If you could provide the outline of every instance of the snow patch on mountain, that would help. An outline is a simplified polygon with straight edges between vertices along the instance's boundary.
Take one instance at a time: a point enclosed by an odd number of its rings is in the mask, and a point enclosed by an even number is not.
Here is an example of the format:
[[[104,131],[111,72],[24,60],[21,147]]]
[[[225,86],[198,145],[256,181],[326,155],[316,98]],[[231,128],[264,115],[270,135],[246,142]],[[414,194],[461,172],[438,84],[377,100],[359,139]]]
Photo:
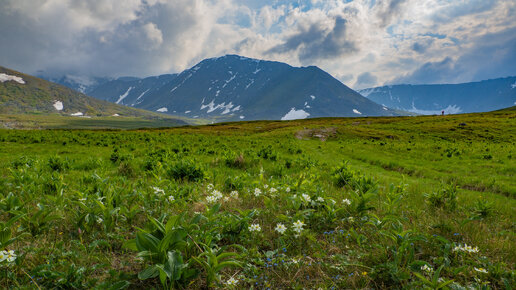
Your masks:
[[[223,84],[222,88],[225,88],[229,83],[235,79],[238,73],[237,73],[233,75],[232,76],[230,79],[226,80],[224,86]],[[232,74],[231,70],[230,73],[231,74]]]
[[[203,101],[201,105],[201,110],[203,110],[207,108],[207,113],[210,113],[218,109],[223,109],[222,115],[230,113],[232,108],[234,108],[233,111],[236,111],[240,109],[240,106],[235,107],[235,105],[230,102],[226,105],[226,103],[224,102],[220,104],[215,104],[214,100],[212,100],[209,104],[205,105],[204,104],[204,98]]]
[[[191,112],[192,111],[189,110],[185,111],[185,114],[187,114]]]
[[[244,116],[239,116],[240,119],[244,119],[246,117]]]
[[[58,100],[54,101],[53,105],[56,110],[58,111],[62,111],[63,109],[63,103],[60,101],[56,101]]]
[[[353,109],[353,112],[356,114],[362,115],[362,113],[356,109]]]
[[[301,109],[302,110],[296,110],[294,106],[290,111],[281,118],[281,120],[288,120],[305,119],[311,115],[307,112]]]
[[[13,75],[9,75],[4,73],[0,73],[0,82],[13,81],[21,84],[25,84],[25,81],[20,77],[15,76]]]
[[[128,96],[130,92],[133,88],[134,87],[129,87],[129,88],[123,95],[119,96],[119,98],[116,102],[116,104],[118,104],[122,101]]]
[[[313,101],[316,97],[314,95],[310,95],[310,96]]]
[[[512,89],[516,88],[516,80],[515,83],[511,85],[511,89]]]
[[[164,107],[158,109],[155,111],[160,112],[168,112],[168,108]]]
[[[442,113],[443,110],[446,114],[456,114],[462,112],[462,110],[459,106],[455,105],[450,105],[445,108],[441,110],[423,110],[417,109],[412,103],[412,108],[407,110],[410,112],[423,115],[438,115]]]
[[[81,116],[85,115],[81,112],[79,112],[70,114],[72,116]]]

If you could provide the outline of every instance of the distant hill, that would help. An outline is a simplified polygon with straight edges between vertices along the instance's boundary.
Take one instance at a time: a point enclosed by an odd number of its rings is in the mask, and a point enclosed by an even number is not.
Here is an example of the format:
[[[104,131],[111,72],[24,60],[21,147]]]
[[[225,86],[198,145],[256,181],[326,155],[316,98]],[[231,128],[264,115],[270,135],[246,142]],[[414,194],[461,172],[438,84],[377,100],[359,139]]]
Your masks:
[[[84,117],[116,116],[125,117],[140,117],[150,119],[157,119],[164,118],[172,120],[169,116],[123,106],[100,100],[85,95],[69,88],[35,77],[2,67],[0,67],[0,114],[7,114],[11,115],[22,114],[50,114],[67,116]],[[176,125],[182,125],[187,124],[183,121],[174,118]]]
[[[269,120],[290,119],[300,119],[310,117],[395,116],[401,113],[377,104],[365,98],[325,72],[317,67],[293,67],[284,63],[254,59],[233,55],[229,55],[221,57],[206,59],[177,75],[166,75],[136,80],[125,81],[119,80],[109,81],[89,90],[89,95],[101,99],[138,108],[193,118],[203,118],[217,121],[265,119]]]
[[[512,106],[516,104],[516,77],[508,77],[476,82],[457,84],[415,85],[397,85],[378,87],[361,90],[359,92],[364,96],[373,101],[388,107],[412,112],[422,114],[440,114],[443,109],[447,113],[459,113],[482,112],[496,110]]]

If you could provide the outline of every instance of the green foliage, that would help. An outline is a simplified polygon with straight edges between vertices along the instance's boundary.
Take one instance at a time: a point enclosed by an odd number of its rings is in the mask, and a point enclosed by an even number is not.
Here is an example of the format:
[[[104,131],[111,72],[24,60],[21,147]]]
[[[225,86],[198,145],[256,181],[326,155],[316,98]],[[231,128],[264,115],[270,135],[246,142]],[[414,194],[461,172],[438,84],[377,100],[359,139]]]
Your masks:
[[[322,119],[275,122],[258,121],[187,128],[121,131],[97,130],[0,130],[0,288],[117,289],[131,288],[182,289],[224,288],[231,289],[357,289],[484,288],[503,289],[516,284],[514,232],[516,186],[514,182],[514,111],[477,115],[400,118]],[[337,132],[323,142],[317,138],[298,139],[299,132],[331,130]],[[468,127],[453,131],[461,121]],[[483,159],[488,153],[493,159]]]
[[[181,160],[168,166],[167,174],[170,178],[181,181],[190,181],[194,182],[203,180],[205,177],[205,172],[203,168],[199,165],[192,161],[188,160]]]

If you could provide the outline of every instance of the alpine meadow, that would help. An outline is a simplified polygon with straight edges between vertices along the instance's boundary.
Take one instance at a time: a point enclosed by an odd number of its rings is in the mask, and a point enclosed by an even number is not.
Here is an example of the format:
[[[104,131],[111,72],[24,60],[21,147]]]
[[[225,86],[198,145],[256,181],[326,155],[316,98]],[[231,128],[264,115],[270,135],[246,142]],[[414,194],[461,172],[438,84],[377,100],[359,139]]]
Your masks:
[[[329,118],[294,121],[255,121],[168,129],[120,130],[0,130],[1,151],[0,184],[2,268],[0,282],[1,287],[30,288],[96,288],[102,289],[141,288],[315,288],[332,289],[355,288],[511,288],[515,281],[516,164],[515,159],[516,110],[511,109],[490,113],[427,117]]]

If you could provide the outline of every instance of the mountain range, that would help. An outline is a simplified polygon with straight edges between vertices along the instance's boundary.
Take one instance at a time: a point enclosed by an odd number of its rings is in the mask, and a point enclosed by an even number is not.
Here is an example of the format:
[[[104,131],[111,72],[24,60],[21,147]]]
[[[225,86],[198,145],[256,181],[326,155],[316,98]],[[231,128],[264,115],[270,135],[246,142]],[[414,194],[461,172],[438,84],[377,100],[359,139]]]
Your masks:
[[[310,117],[397,116],[399,112],[377,104],[362,96],[316,66],[302,67],[293,67],[285,63],[253,59],[234,55],[227,55],[222,57],[206,59],[177,75],[165,75],[140,79],[127,78],[105,81],[99,85],[82,87],[87,94],[100,99],[133,107],[180,116],[218,121],[243,120],[277,120],[300,119]]]
[[[441,110],[448,114],[482,112],[496,110],[516,105],[516,77],[507,77],[476,82],[456,84],[407,85],[397,85],[378,87],[361,90],[358,92],[373,101],[388,107],[420,114],[441,114]]]

